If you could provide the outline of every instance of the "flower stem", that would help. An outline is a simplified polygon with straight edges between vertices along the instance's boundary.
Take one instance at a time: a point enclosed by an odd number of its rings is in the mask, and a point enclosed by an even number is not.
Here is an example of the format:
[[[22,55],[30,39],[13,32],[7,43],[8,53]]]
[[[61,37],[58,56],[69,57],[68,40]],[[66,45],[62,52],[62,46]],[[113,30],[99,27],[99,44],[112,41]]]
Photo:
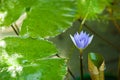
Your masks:
[[[80,25],[79,31],[83,30],[82,29],[82,27],[86,20],[89,13],[88,11],[85,16]]]
[[[82,50],[80,50],[80,80],[83,80],[83,59]]]

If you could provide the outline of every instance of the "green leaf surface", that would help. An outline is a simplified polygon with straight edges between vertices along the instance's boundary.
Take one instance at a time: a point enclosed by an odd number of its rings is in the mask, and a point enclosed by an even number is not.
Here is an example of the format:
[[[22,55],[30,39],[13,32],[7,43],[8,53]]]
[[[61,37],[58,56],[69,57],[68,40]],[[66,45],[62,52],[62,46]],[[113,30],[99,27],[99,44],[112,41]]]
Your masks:
[[[0,19],[0,26],[9,26],[10,25],[19,18],[20,15],[24,12],[24,8],[22,4],[21,5],[20,0],[0,0],[0,13],[6,14],[4,15],[6,16],[2,19],[4,20]]]
[[[0,26],[9,26],[19,18],[25,11],[29,11],[30,7],[34,5],[38,2],[38,0],[34,1],[36,0],[0,0],[0,15],[4,15],[1,17],[0,18]]]
[[[0,80],[5,80],[3,79],[12,80],[55,80],[55,79],[59,80],[63,80],[65,76],[66,72],[65,59],[55,58],[51,59],[53,58],[49,59],[43,59],[42,61],[42,59],[35,62],[33,62],[29,64],[25,65],[27,64],[18,64],[22,66],[22,71],[18,72],[20,71],[16,71],[16,69],[19,69],[17,65],[15,68],[17,68],[10,71],[8,71],[7,67],[5,70],[4,67],[0,67],[0,68],[2,71],[0,73]],[[12,75],[16,74],[14,75],[17,75],[13,77]],[[10,65],[13,66],[15,65]]]
[[[26,58],[32,60],[33,59],[37,59],[46,57],[54,54],[57,53],[56,47],[51,43],[51,42],[39,39],[27,38],[12,37],[8,37],[10,38],[6,38],[4,39],[7,45],[6,48],[6,52],[7,50],[8,54],[11,54],[9,55],[16,53],[22,55]]]
[[[51,59],[41,60],[34,64],[26,66],[24,66],[23,73],[20,78],[20,79],[27,80],[57,80],[55,79],[59,80],[63,80],[64,76],[66,72],[65,65],[65,60],[63,59],[58,59],[60,58],[56,59]]]
[[[96,65],[98,69],[99,68],[103,62],[104,61],[104,57],[103,59],[102,55],[95,53],[89,53],[88,56],[89,59],[92,59],[90,60],[94,63],[95,67]]]
[[[23,68],[21,72],[18,74],[17,70],[15,73],[16,75],[15,77],[11,77],[11,75],[15,74],[13,72],[16,70],[12,70],[11,74],[9,71],[5,70],[1,71],[0,76],[0,80],[5,80],[3,79],[10,80],[57,80],[55,79],[59,80],[63,80],[65,76],[66,72],[65,60],[63,59],[58,58],[54,59],[50,59],[40,60],[30,64],[24,65],[21,64]]]
[[[97,14],[103,13],[102,12],[105,8],[107,6],[110,4],[111,0],[77,0],[78,12],[77,10],[78,15],[77,13],[77,18],[83,18],[81,19],[86,18],[84,17],[88,14],[87,18],[89,19],[93,19],[97,17]]]
[[[27,33],[28,33],[33,37],[37,37],[41,36],[42,37],[55,36],[70,27],[73,21],[74,15],[75,14],[74,7],[75,7],[74,2],[73,0],[37,0],[34,2],[38,1],[35,5],[31,6],[30,7],[30,11],[28,11],[28,13],[27,17],[24,22],[21,29],[21,35],[23,35]]]
[[[14,37],[9,37],[4,39],[3,38],[2,42],[5,42],[6,47],[0,46],[0,71],[1,69],[0,76],[0,80],[6,80],[4,79],[11,80],[53,80],[57,79],[58,80],[62,80],[64,77],[66,73],[65,59],[59,58],[55,58],[49,57],[52,55],[56,53],[57,52],[56,48],[51,42],[44,40],[32,38]]]

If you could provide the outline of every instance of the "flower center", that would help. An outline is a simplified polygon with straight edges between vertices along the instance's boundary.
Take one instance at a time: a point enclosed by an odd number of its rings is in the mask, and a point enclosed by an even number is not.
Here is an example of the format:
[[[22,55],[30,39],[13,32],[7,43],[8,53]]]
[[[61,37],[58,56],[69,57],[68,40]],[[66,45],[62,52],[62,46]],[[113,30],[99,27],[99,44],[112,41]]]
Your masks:
[[[80,41],[85,43],[86,41],[86,39],[85,38],[81,38]]]
[[[86,47],[87,43],[87,39],[84,37],[80,39],[80,43],[81,43],[83,47]]]

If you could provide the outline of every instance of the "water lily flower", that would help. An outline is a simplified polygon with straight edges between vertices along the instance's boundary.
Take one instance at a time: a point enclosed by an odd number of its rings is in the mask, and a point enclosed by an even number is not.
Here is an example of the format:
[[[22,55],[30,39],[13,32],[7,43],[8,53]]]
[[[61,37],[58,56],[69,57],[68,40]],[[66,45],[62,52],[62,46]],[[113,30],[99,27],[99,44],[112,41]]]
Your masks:
[[[89,34],[86,34],[86,32],[81,31],[80,35],[78,32],[73,35],[75,36],[70,35],[71,38],[73,42],[77,48],[82,49],[86,48],[91,42],[93,38],[93,35],[89,36]]]

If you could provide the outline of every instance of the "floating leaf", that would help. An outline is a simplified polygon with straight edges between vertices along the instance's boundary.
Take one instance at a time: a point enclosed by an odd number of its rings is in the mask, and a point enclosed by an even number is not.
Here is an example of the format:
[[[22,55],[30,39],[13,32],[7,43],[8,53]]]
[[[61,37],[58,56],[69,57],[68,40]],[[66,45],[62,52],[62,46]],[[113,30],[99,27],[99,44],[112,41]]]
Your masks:
[[[4,41],[6,45],[6,47],[4,47],[0,46],[0,71],[1,69],[0,76],[0,80],[8,79],[9,80],[47,80],[53,80],[58,79],[56,80],[61,80],[65,77],[64,76],[66,73],[65,59],[59,58],[53,58],[49,56],[56,54],[54,53],[57,53],[56,47],[50,42],[45,40],[38,39],[32,38],[14,37],[9,37],[4,39],[3,38],[2,42]]]
[[[9,26],[10,25],[17,20],[24,11],[24,7],[23,6],[20,2],[20,0],[0,0],[0,12],[6,15],[5,16],[3,19],[4,19],[1,23],[0,21],[0,26]]]
[[[33,37],[37,37],[41,36],[42,37],[55,36],[70,27],[73,21],[74,16],[75,12],[74,7],[75,7],[74,2],[73,0],[44,0],[46,1],[42,0],[39,0],[35,5],[30,7],[30,11],[28,13],[27,17],[24,22],[21,29],[21,35],[23,35],[27,33],[28,33]],[[34,1],[36,2],[38,0]]]
[[[76,12],[78,12],[77,17],[78,18],[83,18],[81,19],[86,18],[84,17],[88,14],[87,18],[90,19],[92,19],[98,16],[96,15],[102,13],[102,12],[105,8],[107,6],[110,4],[111,0],[77,0],[78,11]]]
[[[20,78],[24,80],[57,80],[55,79],[59,80],[63,80],[64,76],[66,72],[64,61],[64,59],[58,59],[60,58],[56,59],[50,59],[40,60],[35,64],[30,65],[26,66],[24,66],[23,73]]]
[[[35,59],[43,58],[54,54],[57,53],[56,47],[50,42],[48,41],[37,39],[30,38],[26,38],[12,37],[8,37],[10,38],[5,38],[4,41],[6,42],[7,46],[6,45],[6,50],[8,53],[9,54],[17,53],[18,54],[22,55],[28,59],[32,59],[31,60],[34,58]]]
[[[75,1],[71,0],[39,0],[1,0],[0,9],[1,14],[5,14],[5,16],[0,19],[0,25],[3,26],[9,26],[14,22],[25,12],[27,12],[27,17],[22,26],[20,34],[23,35],[27,33],[28,33],[33,37],[40,37],[57,36],[55,35],[59,34],[64,31],[71,26],[72,23],[75,16]]]

